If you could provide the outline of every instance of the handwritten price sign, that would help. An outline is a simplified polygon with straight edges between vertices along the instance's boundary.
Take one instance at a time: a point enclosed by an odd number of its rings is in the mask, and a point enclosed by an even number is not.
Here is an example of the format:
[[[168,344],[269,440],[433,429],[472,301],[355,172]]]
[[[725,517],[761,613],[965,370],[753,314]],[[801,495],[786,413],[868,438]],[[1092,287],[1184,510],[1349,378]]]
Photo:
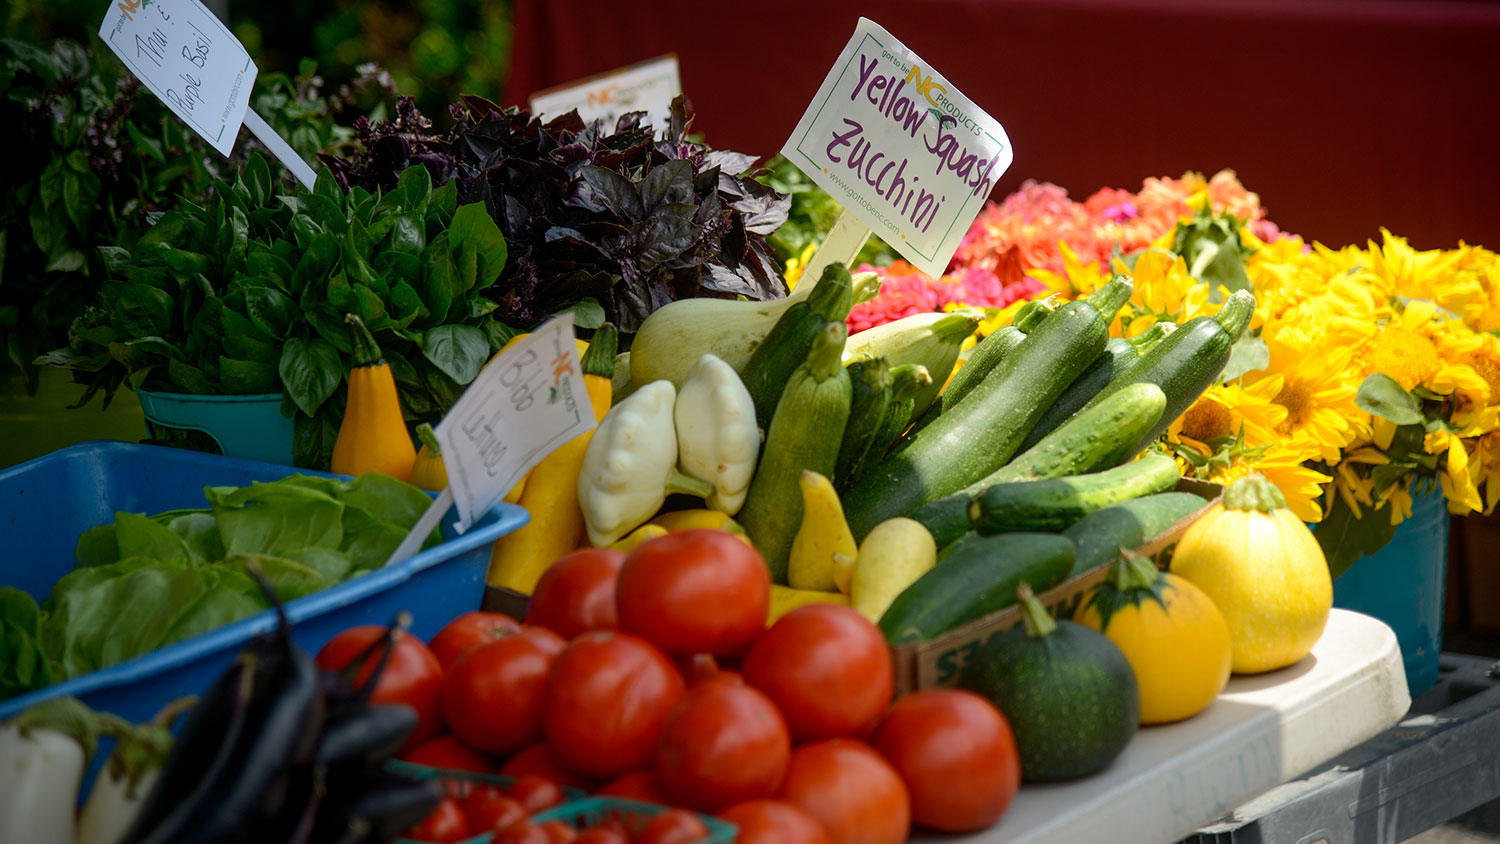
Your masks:
[[[222,23],[197,0],[119,0],[104,18],[99,34],[134,75],[186,123],[222,154],[229,156],[246,113],[257,70],[249,54]]]
[[[435,429],[460,519],[459,530],[464,530],[486,514],[526,472],[561,445],[596,426],[577,355],[571,313],[549,321],[486,366]]]

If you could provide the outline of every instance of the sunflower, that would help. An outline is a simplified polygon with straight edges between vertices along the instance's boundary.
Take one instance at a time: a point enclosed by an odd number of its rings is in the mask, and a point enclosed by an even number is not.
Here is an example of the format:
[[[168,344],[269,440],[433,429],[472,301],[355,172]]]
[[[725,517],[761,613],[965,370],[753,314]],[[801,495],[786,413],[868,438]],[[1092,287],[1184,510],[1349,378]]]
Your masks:
[[[1251,447],[1267,446],[1277,441],[1276,429],[1284,422],[1287,410],[1271,401],[1280,387],[1280,381],[1266,379],[1247,388],[1237,383],[1210,386],[1188,410],[1171,423],[1167,431],[1170,440],[1191,445],[1206,454],[1213,453],[1206,443],[1243,434],[1244,444]]]
[[[1459,343],[1443,336],[1454,327],[1444,325],[1434,302],[1415,300],[1410,302],[1377,333],[1360,351],[1365,375],[1380,373],[1390,376],[1408,391],[1419,388],[1444,396],[1457,395],[1457,400],[1479,407],[1487,405],[1491,390],[1489,383],[1468,364],[1447,362],[1439,350],[1439,341],[1443,340],[1445,349],[1451,353],[1459,349],[1476,349],[1478,341]]]
[[[1469,456],[1470,464],[1478,478],[1482,480],[1485,488],[1483,514],[1488,515],[1493,513],[1500,502],[1500,430],[1493,430],[1470,441],[1474,451]]]
[[[1119,328],[1111,331],[1118,336],[1134,337],[1159,321],[1168,320],[1181,324],[1199,315],[1212,315],[1219,307],[1209,302],[1209,289],[1190,275],[1184,259],[1168,251],[1154,248],[1139,255],[1133,267],[1129,267],[1122,261],[1116,261],[1116,271],[1132,274],[1134,281],[1134,290],[1125,315],[1122,311]]]
[[[1478,280],[1470,274],[1456,272],[1463,255],[1457,250],[1448,251],[1438,250],[1417,251],[1407,241],[1382,228],[1382,246],[1369,242],[1370,267],[1375,285],[1389,296],[1428,300],[1450,312],[1461,315],[1467,323],[1477,321],[1487,307],[1488,299]]]
[[[1305,522],[1321,521],[1324,512],[1318,501],[1324,495],[1323,486],[1333,480],[1330,476],[1304,465],[1303,457],[1283,444],[1275,444],[1262,450],[1258,449],[1248,452],[1227,465],[1210,472],[1204,479],[1226,485],[1251,473],[1262,473],[1282,492],[1288,506],[1297,517]]]
[[[1245,379],[1262,393],[1272,393],[1269,401],[1285,409],[1285,415],[1275,427],[1275,433],[1288,447],[1307,458],[1318,458],[1331,465],[1338,463],[1340,451],[1352,441],[1357,433],[1352,421],[1362,415],[1354,400],[1357,393],[1353,347],[1324,341],[1312,333],[1284,330],[1264,337],[1270,355],[1266,369],[1246,374]]]

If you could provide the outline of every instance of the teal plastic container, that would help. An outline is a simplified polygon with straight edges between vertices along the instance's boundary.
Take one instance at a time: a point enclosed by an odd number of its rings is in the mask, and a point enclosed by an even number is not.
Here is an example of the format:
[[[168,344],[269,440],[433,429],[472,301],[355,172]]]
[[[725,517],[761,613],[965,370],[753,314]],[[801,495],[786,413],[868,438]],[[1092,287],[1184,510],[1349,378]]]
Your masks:
[[[213,438],[218,444],[224,456],[289,466],[293,465],[293,419],[281,415],[282,393],[243,395],[205,395],[155,392],[140,390],[138,395],[147,423],[175,429],[199,431]]]
[[[1409,692],[1413,697],[1432,687],[1437,682],[1442,638],[1450,518],[1443,495],[1438,490],[1414,499],[1411,517],[1398,526],[1392,541],[1376,553],[1359,559],[1333,582],[1334,606],[1373,616],[1393,628],[1401,648]]]
[[[638,833],[654,816],[666,811],[668,807],[650,803],[610,797],[592,797],[567,803],[534,815],[532,820],[538,823],[554,820],[560,820],[579,830],[610,820],[620,820],[632,834]],[[700,813],[698,817],[708,829],[708,835],[699,839],[691,844],[733,844],[738,831],[734,825],[714,817]]]

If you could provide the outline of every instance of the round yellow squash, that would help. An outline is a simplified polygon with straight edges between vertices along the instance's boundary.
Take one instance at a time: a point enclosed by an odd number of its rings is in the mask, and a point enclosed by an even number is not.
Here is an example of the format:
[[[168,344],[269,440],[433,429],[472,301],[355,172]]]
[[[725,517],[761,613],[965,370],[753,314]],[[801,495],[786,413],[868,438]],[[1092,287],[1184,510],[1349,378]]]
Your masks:
[[[1332,605],[1332,586],[1326,558],[1309,528],[1287,508],[1281,492],[1262,475],[1250,475],[1235,482],[1224,494],[1222,503],[1211,508],[1178,542],[1170,570],[1193,583],[1209,595],[1228,623],[1233,652],[1234,673],[1261,673],[1290,665],[1307,656],[1322,634]]]
[[[1159,570],[1149,559],[1126,551],[1114,562],[1108,579],[1088,592],[1073,620],[1102,633],[1123,651],[1136,676],[1140,695],[1140,720],[1142,724],[1168,723],[1191,717],[1206,708],[1226,686],[1231,672],[1231,642],[1225,619],[1208,596],[1186,579]]]

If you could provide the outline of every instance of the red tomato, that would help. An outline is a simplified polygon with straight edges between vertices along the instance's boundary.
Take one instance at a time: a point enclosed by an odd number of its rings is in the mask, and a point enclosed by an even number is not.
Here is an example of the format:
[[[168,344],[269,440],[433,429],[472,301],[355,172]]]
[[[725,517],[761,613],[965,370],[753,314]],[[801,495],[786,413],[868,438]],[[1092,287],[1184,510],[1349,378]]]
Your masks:
[[[445,671],[449,670],[456,659],[471,648],[520,632],[521,626],[515,619],[503,614],[478,611],[471,611],[458,616],[450,622],[429,641],[428,646]]]
[[[485,786],[474,790],[462,802],[462,808],[472,835],[478,835],[487,832],[498,833],[526,819],[529,813],[520,803],[496,788]]]
[[[489,758],[472,749],[453,736],[449,735],[433,739],[402,754],[400,758],[408,762],[435,768],[469,771],[489,774],[495,772],[495,766]]]
[[[582,832],[574,840],[574,844],[630,844],[628,834],[622,831],[611,828],[597,827]]]
[[[559,820],[552,820],[541,823],[540,827],[548,837],[551,844],[570,844],[578,838],[578,831],[566,822]]]
[[[709,654],[695,654],[674,657],[673,661],[682,675],[687,686],[692,687],[700,683],[718,678],[719,670],[715,658]]]
[[[430,842],[459,842],[469,837],[469,828],[459,803],[450,796],[440,801],[437,807],[420,822],[403,833],[403,837],[417,841]]]
[[[527,774],[518,778],[508,789],[510,796],[517,801],[532,815],[561,804],[565,799],[560,787],[554,782],[532,774]]]
[[[736,844],[831,844],[828,834],[819,821],[795,805],[781,800],[754,800],[737,804],[720,813],[720,817],[738,828]]]
[[[946,689],[915,692],[896,701],[877,727],[872,743],[900,775],[910,795],[914,823],[945,832],[970,832],[990,827],[1003,814],[1020,786],[1020,765],[1014,735],[1002,713],[987,700],[970,692]]]
[[[512,757],[498,770],[501,775],[517,778],[527,774],[534,774],[564,786],[587,790],[593,786],[594,782],[564,770],[552,757],[546,744],[542,742],[525,748]]]
[[[542,628],[529,628],[522,632],[478,646],[465,653],[452,665],[443,687],[444,714],[451,730],[472,747],[495,754],[509,753],[541,739],[542,709],[547,675],[552,663],[565,644],[557,635]]]
[[[884,635],[872,623],[850,607],[827,605],[805,605],[783,616],[756,641],[743,664],[744,681],[769,695],[785,717],[794,743],[833,737],[868,735],[890,702],[893,690],[892,664]]]
[[[667,657],[643,639],[613,631],[593,631],[574,639],[555,660],[547,683],[544,730],[553,758],[566,769],[588,776],[606,778],[649,765],[669,713],[685,690],[682,679]]]
[[[625,556],[624,552],[607,548],[588,548],[575,551],[559,559],[546,569],[537,583],[530,600],[526,618],[527,623],[546,627],[569,639],[588,631],[599,629],[613,629],[618,626],[616,608],[616,581]]]
[[[710,813],[735,803],[774,795],[785,773],[792,747],[786,725],[771,699],[752,687],[722,682],[706,682],[686,691],[667,721],[657,750],[655,769],[657,778],[671,802]]]
[[[443,725],[441,697],[443,681],[442,665],[418,638],[402,632],[378,681],[371,699],[373,703],[394,703],[406,705],[416,711],[419,719],[417,727],[402,746],[409,750],[441,732]],[[371,676],[385,649],[384,645],[369,647],[385,637],[387,629],[373,624],[347,629],[328,642],[318,654],[316,661],[321,669],[340,672],[370,649],[354,679],[355,686],[362,686]]]
[[[551,844],[552,839],[542,827],[529,821],[523,821],[508,828],[493,839],[493,844]]]
[[[910,832],[910,807],[908,794],[899,776],[881,756],[865,743],[850,739],[830,739],[798,747],[793,753],[779,797],[798,806],[818,820],[828,833],[832,844],[903,844]]]
[[[678,809],[670,809],[655,816],[637,833],[633,844],[693,844],[709,834],[706,824],[693,813]]]
[[[771,584],[762,557],[743,540],[719,530],[686,530],[649,540],[632,551],[621,567],[617,589],[617,607],[621,629],[638,634],[672,654],[740,654],[765,627]]]
[[[649,770],[639,770],[622,775],[594,792],[601,796],[609,796],[664,805],[670,802],[659,784],[653,771]]]

